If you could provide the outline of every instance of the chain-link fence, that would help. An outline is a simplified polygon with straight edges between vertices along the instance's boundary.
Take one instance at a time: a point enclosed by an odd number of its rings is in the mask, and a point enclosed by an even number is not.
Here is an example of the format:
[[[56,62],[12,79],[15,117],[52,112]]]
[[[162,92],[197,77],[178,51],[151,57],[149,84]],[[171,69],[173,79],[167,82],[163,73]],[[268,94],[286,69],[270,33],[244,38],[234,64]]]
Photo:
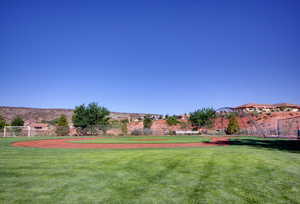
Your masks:
[[[240,131],[240,134],[247,135],[259,136],[268,137],[300,137],[300,118],[299,116],[297,117],[289,118],[285,119],[281,119],[277,120],[277,125],[272,126],[268,126],[268,124],[266,123],[259,123],[254,120],[250,120],[249,123],[249,127]]]
[[[281,136],[295,136],[300,137],[300,116],[296,117],[286,119],[282,119],[278,120],[278,135]]]

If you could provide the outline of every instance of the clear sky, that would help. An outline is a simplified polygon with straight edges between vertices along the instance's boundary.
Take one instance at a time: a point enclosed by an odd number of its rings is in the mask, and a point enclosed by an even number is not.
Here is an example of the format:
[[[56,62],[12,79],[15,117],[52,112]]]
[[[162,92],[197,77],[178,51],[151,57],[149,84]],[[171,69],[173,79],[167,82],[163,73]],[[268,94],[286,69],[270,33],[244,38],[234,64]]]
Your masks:
[[[61,108],[71,108],[82,103],[97,102],[113,111],[130,112],[142,112],[168,114],[176,114],[190,112],[197,108],[210,107],[234,106],[250,102],[263,103],[287,102],[300,104],[300,11],[300,0],[209,0],[205,1],[171,0],[103,1],[84,0],[80,1],[72,0],[33,0],[0,0],[0,70],[1,82],[0,105],[15,106]]]

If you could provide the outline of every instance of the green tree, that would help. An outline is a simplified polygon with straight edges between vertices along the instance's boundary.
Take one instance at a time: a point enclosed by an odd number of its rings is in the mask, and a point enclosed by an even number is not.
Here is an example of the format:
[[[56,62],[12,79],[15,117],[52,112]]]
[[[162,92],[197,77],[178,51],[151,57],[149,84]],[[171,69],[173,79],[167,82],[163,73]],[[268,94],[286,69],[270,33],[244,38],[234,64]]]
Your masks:
[[[240,128],[237,120],[235,116],[231,116],[229,120],[228,126],[225,132],[227,133],[225,134],[229,134],[229,135],[238,133],[240,130]]]
[[[17,116],[12,120],[11,125],[12,126],[24,126],[24,120],[19,116]]]
[[[16,116],[12,121],[11,124],[11,126],[24,126],[24,122],[23,120],[20,116]],[[13,130],[15,135],[17,136],[21,135],[22,132],[22,128],[16,128],[14,129]]]
[[[191,113],[190,114],[189,120],[190,120],[193,126],[198,128],[203,127],[211,127],[212,125],[213,120],[216,116],[216,112],[214,109],[210,108],[201,108],[203,109],[199,109]]]
[[[97,134],[98,130],[101,130],[105,133],[109,124],[109,117],[108,117],[110,113],[108,109],[104,107],[99,106],[97,103],[91,103],[86,106],[83,104],[77,107],[75,107],[74,113],[72,117],[72,120],[75,127],[78,128],[81,134]]]
[[[56,121],[57,126],[56,129],[56,134],[60,136],[64,136],[69,134],[69,127],[66,115],[61,115],[57,120],[56,118],[57,123]]]
[[[176,125],[180,123],[180,121],[178,121],[176,116],[170,116],[166,119],[166,123],[170,126]]]
[[[0,130],[3,129],[6,124],[6,122],[4,118],[4,116],[3,118],[0,114]]]
[[[143,119],[143,123],[144,129],[150,129],[152,125],[153,121],[149,116],[145,116],[144,121]]]

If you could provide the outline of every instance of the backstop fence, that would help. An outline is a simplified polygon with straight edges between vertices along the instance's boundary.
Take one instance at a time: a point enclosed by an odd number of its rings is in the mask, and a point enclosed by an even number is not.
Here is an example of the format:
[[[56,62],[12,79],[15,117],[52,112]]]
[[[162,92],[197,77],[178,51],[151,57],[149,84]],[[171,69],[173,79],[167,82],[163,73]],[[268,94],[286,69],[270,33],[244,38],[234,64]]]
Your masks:
[[[279,136],[296,136],[300,137],[300,116],[298,116],[296,117],[284,119],[279,119],[278,122],[277,127],[277,131]]]
[[[249,127],[241,130],[240,134],[243,135],[263,136],[264,137],[300,137],[300,116],[299,116],[291,118],[277,120],[277,124],[274,126],[269,125],[271,124],[259,123],[254,120],[249,121]]]

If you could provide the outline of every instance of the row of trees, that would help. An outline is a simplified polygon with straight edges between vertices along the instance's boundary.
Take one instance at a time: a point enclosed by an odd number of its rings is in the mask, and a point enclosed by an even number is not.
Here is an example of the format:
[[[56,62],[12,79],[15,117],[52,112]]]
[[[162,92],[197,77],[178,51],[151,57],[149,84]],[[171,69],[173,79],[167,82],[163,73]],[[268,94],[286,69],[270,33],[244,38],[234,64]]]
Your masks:
[[[218,116],[217,115],[216,111],[212,108],[202,108],[204,109],[199,109],[191,113],[190,114],[189,120],[194,128],[196,129],[203,128],[211,128],[213,124],[214,119]],[[240,130],[238,122],[236,118],[236,115],[234,113],[228,115],[229,122],[227,127],[225,131],[227,135],[228,134],[235,134],[239,132]],[[166,123],[170,126],[176,125],[181,123],[175,115],[171,116],[166,116]],[[147,117],[145,117],[143,124],[144,125],[144,129],[150,129],[153,122],[151,118]]]
[[[6,126],[10,125],[11,126],[22,126],[24,125],[24,121],[23,120],[20,116],[16,116],[11,122],[9,125],[4,118],[4,116],[3,118],[0,114],[0,129],[2,129]]]
[[[73,124],[77,131],[81,135],[90,135],[102,133],[106,133],[107,129],[111,128],[115,125],[114,122],[109,122],[109,116],[110,112],[107,108],[100,106],[96,103],[91,103],[86,106],[85,104],[75,107],[72,119]],[[205,127],[208,128],[212,127],[213,121],[217,116],[215,110],[211,108],[202,108],[190,113],[189,121],[195,129],[201,128]],[[56,135],[68,135],[69,131],[69,126],[66,115],[62,115],[53,121],[53,125],[56,125]],[[229,123],[225,133],[229,134],[234,134],[239,132],[239,127],[235,114],[228,115]],[[176,125],[181,123],[175,115],[173,116],[166,116],[166,123],[171,126]],[[144,130],[151,129],[153,122],[152,118],[146,116],[143,121]],[[128,120],[118,121],[118,125],[121,129],[123,134],[128,134],[127,124],[128,126]],[[24,126],[24,121],[18,116],[13,119],[10,125],[13,126]],[[0,116],[0,129],[7,125],[3,117]]]

